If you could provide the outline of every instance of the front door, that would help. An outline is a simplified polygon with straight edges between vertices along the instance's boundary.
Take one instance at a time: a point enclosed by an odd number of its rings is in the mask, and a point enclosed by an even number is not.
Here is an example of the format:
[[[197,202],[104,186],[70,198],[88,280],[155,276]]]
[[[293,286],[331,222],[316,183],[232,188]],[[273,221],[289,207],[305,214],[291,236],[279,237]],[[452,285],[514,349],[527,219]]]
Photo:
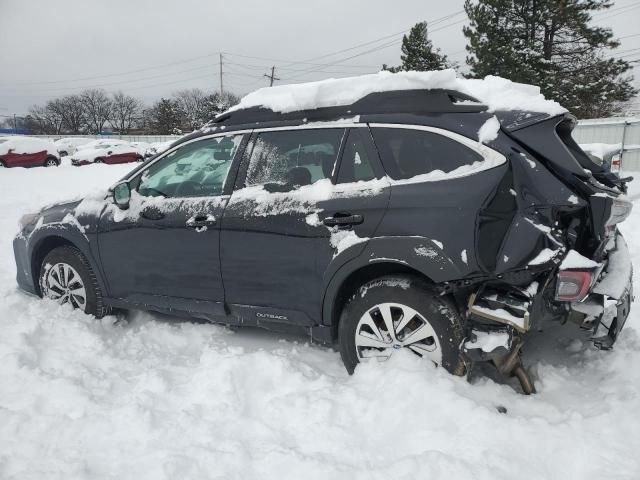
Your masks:
[[[114,206],[107,208],[101,216],[98,237],[101,260],[111,297],[132,303],[216,316],[223,313],[224,292],[221,279],[219,253],[219,235],[220,221],[228,200],[227,175],[242,141],[242,134],[206,138],[181,145],[137,173],[131,181],[132,197],[129,210],[121,210]]]

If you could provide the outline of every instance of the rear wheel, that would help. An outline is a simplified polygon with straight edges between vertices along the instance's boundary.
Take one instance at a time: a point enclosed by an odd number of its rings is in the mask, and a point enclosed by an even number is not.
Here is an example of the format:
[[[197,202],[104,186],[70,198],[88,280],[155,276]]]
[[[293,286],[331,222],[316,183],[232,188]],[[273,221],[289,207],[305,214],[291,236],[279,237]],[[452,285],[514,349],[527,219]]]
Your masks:
[[[104,163],[104,159],[102,158],[96,158],[94,161],[94,163]]]
[[[365,284],[349,299],[342,312],[339,327],[339,342],[341,357],[348,372],[352,373],[357,365],[362,362],[387,360],[397,350],[405,349],[419,356],[430,360],[456,375],[464,375],[465,368],[463,358],[459,347],[463,338],[460,318],[453,304],[445,297],[440,296],[431,291],[425,281],[412,277],[394,277],[378,278]]]
[[[55,157],[51,156],[49,157],[47,157],[44,163],[45,168],[46,167],[49,167],[58,166],[58,161]]]
[[[100,318],[108,313],[108,308],[104,305],[101,291],[96,278],[86,258],[77,248],[70,246],[63,246],[54,249],[46,255],[41,265],[39,279],[41,296],[54,300],[61,304],[67,304]]]
[[[6,166],[4,162],[0,160],[0,168],[5,168]]]
[[[144,162],[144,157],[140,156],[139,155],[136,159],[137,162]]]

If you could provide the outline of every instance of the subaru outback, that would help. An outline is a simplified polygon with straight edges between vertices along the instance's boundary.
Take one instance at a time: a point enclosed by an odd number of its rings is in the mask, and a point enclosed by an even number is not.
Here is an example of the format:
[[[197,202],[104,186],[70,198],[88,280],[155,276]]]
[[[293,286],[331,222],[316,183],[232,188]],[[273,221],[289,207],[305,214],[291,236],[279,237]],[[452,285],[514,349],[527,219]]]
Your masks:
[[[524,111],[491,111],[478,100],[458,91],[441,89],[372,92],[348,104],[282,112],[259,106],[231,110],[138,167],[103,195],[54,206],[24,217],[14,243],[18,285],[28,292],[69,304],[99,318],[116,309],[144,309],[239,326],[257,326],[280,331],[303,330],[315,341],[336,346],[350,374],[361,361],[383,361],[403,348],[460,376],[479,362],[493,362],[505,376],[517,376],[527,394],[535,389],[519,357],[528,332],[547,322],[574,322],[587,331],[597,348],[611,349],[626,320],[632,298],[631,267],[627,246],[617,227],[628,215],[632,205],[625,199],[626,181],[594,164],[570,137],[576,119],[567,113],[555,115]],[[496,129],[484,139],[478,133],[493,121]]]

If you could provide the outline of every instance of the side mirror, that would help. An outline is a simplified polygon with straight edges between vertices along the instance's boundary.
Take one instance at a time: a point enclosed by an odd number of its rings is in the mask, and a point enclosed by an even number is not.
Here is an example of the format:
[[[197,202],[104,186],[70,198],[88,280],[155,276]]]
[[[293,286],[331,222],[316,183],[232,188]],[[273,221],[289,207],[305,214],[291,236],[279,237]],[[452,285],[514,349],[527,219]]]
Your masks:
[[[107,155],[111,155],[112,153],[112,151],[108,151],[107,154]]]
[[[11,148],[10,150],[9,148],[7,153],[10,154],[14,152],[14,149]]]
[[[128,208],[130,203],[131,195],[131,191],[129,183],[125,181],[117,184],[113,188],[113,199],[115,204],[120,208],[124,210]]]

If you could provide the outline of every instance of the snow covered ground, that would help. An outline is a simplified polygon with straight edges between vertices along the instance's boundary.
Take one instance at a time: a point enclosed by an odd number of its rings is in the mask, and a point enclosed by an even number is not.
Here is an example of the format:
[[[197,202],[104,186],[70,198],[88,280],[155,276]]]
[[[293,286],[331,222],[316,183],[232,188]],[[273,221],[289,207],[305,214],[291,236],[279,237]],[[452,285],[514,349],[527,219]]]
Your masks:
[[[114,316],[98,321],[79,312],[17,292],[11,243],[20,216],[45,204],[77,196],[107,186],[136,165],[127,165],[0,170],[0,321],[0,479],[207,479],[316,479],[403,478],[492,479],[640,479],[640,306],[634,309],[620,341],[612,352],[592,351],[569,326],[535,336],[527,345],[528,360],[537,376],[538,395],[526,397],[483,377],[467,383],[408,355],[398,355],[386,364],[361,366],[353,377],[348,377],[336,352],[307,344],[306,339],[280,336],[256,330],[233,331],[220,326],[179,322],[163,316],[135,312],[127,322],[116,322]],[[636,272],[640,271],[640,208],[639,204],[623,228],[633,253]],[[640,205],[640,184],[634,191]],[[508,413],[499,413],[496,406],[505,406]]]

